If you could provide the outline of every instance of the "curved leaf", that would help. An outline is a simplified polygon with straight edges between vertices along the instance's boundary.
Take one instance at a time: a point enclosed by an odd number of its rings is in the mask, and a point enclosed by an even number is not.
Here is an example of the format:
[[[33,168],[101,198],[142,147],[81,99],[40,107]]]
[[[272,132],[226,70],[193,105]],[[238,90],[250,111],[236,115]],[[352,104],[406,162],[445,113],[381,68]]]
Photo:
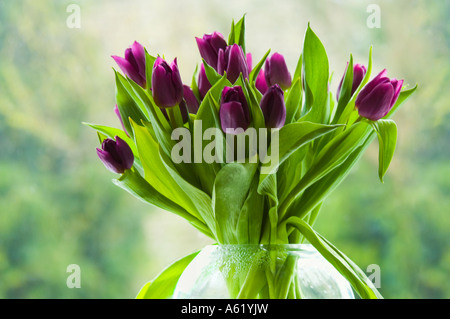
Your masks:
[[[388,168],[393,157],[396,145],[397,137],[397,127],[394,121],[389,119],[381,119],[375,122],[371,122],[371,124],[378,136],[379,148],[379,167],[378,171],[379,177],[381,182],[383,182],[383,178]]]
[[[139,299],[168,299],[172,298],[174,292],[178,281],[183,272],[193,259],[197,256],[200,251],[198,251],[176,261],[165,269],[154,279],[150,282],[146,283],[141,289],[136,298]]]
[[[303,65],[303,76],[305,88],[305,112],[309,112],[305,117],[306,120],[319,123],[326,123],[330,113],[327,107],[328,91],[328,85],[329,71],[328,58],[324,47],[320,40],[312,30],[308,23],[308,27],[305,35],[302,55]]]

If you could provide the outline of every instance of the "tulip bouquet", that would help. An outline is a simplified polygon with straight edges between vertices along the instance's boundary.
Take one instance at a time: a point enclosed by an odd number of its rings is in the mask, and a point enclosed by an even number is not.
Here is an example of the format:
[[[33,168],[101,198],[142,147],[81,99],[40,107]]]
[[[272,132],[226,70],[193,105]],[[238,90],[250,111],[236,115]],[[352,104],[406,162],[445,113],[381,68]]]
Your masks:
[[[115,70],[116,104],[115,111],[121,122],[120,128],[88,124],[98,132],[101,145],[97,150],[98,156],[108,169],[120,176],[112,181],[139,199],[180,216],[220,245],[249,244],[261,245],[310,243],[349,281],[355,291],[363,298],[382,297],[363,272],[348,257],[312,228],[324,201],[346,176],[375,137],[379,143],[379,179],[383,179],[394,153],[397,134],[396,124],[391,118],[400,105],[416,88],[404,88],[402,80],[390,79],[384,69],[370,80],[372,68],[372,51],[370,47],[367,66],[354,63],[351,54],[336,95],[328,90],[331,80],[326,52],[320,40],[308,25],[296,68],[290,73],[282,54],[268,52],[255,64],[245,45],[245,18],[233,23],[227,39],[218,31],[196,39],[201,59],[189,85],[183,84],[176,59],[170,64],[160,56],[152,56],[138,41],[125,51],[124,57],[113,56],[124,75]],[[286,278],[286,268],[271,267],[271,271],[253,274],[257,280],[237,282],[240,286],[234,297],[247,298],[262,297],[271,298],[302,297],[295,294],[295,281]],[[176,261],[142,289],[139,297],[170,298],[181,274],[194,257],[195,253]],[[259,293],[265,284],[265,294]]]

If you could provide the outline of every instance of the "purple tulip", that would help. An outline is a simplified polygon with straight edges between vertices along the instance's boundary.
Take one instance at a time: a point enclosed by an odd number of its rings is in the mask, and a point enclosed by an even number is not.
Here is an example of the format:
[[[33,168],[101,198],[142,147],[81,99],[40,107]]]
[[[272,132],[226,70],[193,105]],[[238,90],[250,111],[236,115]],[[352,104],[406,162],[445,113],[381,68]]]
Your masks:
[[[209,89],[212,87],[206,75],[205,68],[202,62],[198,78],[198,86],[200,98],[202,100],[205,96]]]
[[[125,75],[142,87],[145,88],[146,86],[146,73],[145,54],[145,50],[143,46],[139,43],[136,40],[131,47],[126,49],[124,58],[117,56],[111,56],[116,62]]]
[[[264,70],[266,82],[269,87],[277,84],[284,90],[288,89],[291,85],[292,82],[291,75],[288,70],[284,57],[278,53],[274,53],[270,58],[266,60],[265,64],[265,68]]]
[[[201,57],[212,67],[217,70],[218,54],[220,49],[225,50],[227,43],[222,34],[215,32],[211,34],[205,34],[201,39],[196,37],[196,41],[198,46]]]
[[[171,107],[179,104],[183,98],[183,85],[178,68],[176,58],[169,67],[168,63],[159,56],[154,63],[152,75],[152,92],[153,98],[157,106],[162,107]]]
[[[221,49],[219,50],[218,59],[217,72],[222,75],[226,72],[228,80],[233,83],[238,79],[240,74],[242,73],[243,77],[248,79],[249,74],[248,69],[247,59],[243,51],[242,47],[236,44],[231,45],[233,46],[227,46],[225,50]]]
[[[355,64],[353,67],[353,80],[351,94],[352,96],[362,81],[366,73],[366,67],[363,65],[359,64]],[[339,100],[340,93],[344,78],[347,71],[348,66],[347,62],[347,66],[343,76],[340,82],[337,90],[336,99]]]
[[[103,163],[107,169],[115,173],[122,174],[126,170],[131,168],[133,164],[134,160],[134,156],[132,151],[126,142],[116,136],[115,141],[111,139],[107,138],[102,142],[101,149],[97,148],[97,152],[98,156]]]
[[[284,92],[277,83],[268,89],[261,99],[260,106],[265,119],[265,123],[267,128],[281,128],[285,124],[286,116],[286,109],[284,99]]]
[[[265,79],[264,71],[262,68],[259,72],[257,77],[255,81],[255,85],[258,90],[263,94],[267,91],[268,87],[268,86]]]
[[[242,89],[239,85],[234,87],[226,87],[223,89],[220,104],[219,117],[220,115],[221,127],[223,132],[231,134],[238,134],[234,132],[227,132],[227,129],[231,129],[235,130],[241,128],[245,131],[249,127],[250,123],[250,117],[248,104]]]
[[[186,85],[183,85],[184,96],[184,100],[186,103],[189,113],[196,114],[198,110],[199,106],[199,102],[197,99],[197,98],[190,87]]]
[[[403,80],[392,79],[386,78],[387,71],[384,69],[360,91],[356,99],[355,104],[359,114],[361,116],[369,119],[375,121],[387,115],[397,100],[403,84]]]

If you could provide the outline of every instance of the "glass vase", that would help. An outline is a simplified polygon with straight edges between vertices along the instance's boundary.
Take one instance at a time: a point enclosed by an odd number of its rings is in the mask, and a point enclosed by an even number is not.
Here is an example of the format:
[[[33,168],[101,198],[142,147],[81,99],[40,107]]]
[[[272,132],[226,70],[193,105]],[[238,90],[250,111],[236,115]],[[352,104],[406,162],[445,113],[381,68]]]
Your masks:
[[[310,244],[290,244],[288,245],[209,245],[202,249],[181,275],[174,292],[173,298],[182,299],[313,299],[354,299],[354,295],[349,282]]]

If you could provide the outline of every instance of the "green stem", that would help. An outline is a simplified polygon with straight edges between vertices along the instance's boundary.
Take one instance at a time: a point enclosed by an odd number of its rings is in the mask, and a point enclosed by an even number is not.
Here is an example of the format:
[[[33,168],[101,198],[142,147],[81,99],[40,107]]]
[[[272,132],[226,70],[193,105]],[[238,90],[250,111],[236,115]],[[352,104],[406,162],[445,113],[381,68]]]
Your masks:
[[[180,108],[178,105],[175,106],[167,108],[166,109],[172,128],[173,129],[180,127],[183,127],[184,124],[183,121]]]

